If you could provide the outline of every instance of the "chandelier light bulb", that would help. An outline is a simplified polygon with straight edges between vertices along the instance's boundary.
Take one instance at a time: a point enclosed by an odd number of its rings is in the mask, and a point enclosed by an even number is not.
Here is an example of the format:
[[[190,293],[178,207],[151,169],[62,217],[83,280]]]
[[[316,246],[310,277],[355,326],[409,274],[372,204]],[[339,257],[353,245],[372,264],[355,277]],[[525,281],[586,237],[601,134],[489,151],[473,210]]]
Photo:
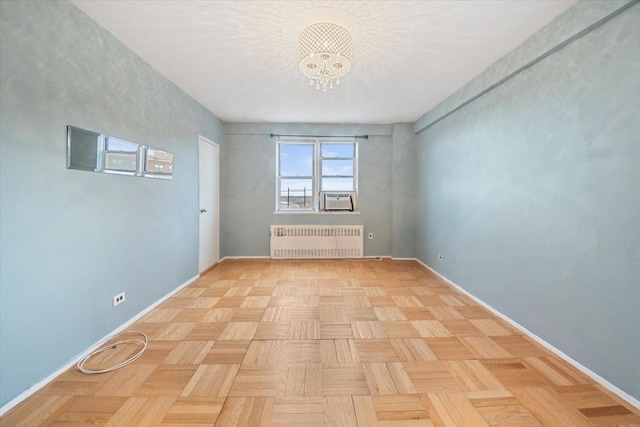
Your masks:
[[[299,65],[300,72],[308,78],[311,86],[315,83],[316,89],[326,91],[334,87],[334,80],[336,85],[340,85],[340,78],[351,72],[352,46],[352,38],[350,33],[341,26],[329,23],[317,23],[305,28],[300,34],[298,41]]]

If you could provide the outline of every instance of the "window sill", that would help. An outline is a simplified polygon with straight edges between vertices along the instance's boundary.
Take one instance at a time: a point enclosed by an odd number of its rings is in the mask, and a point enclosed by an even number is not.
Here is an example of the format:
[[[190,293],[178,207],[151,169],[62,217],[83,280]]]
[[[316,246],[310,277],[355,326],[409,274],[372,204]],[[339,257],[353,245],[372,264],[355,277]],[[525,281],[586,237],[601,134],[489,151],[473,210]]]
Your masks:
[[[316,211],[275,211],[274,214],[277,215],[359,215],[362,213],[359,211],[353,211],[355,212],[347,211],[333,211],[329,212],[323,211],[318,212]]]

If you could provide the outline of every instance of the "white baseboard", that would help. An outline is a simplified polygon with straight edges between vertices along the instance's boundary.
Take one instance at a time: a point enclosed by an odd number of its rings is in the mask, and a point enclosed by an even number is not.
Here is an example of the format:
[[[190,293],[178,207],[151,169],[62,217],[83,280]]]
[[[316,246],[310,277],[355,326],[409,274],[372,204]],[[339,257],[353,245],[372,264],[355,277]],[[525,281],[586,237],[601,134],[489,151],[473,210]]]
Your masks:
[[[271,256],[224,256],[219,262],[229,259],[230,260],[253,259],[271,259]],[[363,256],[362,259],[382,259],[405,260],[410,260],[415,261],[415,258],[394,258],[390,256],[386,255],[378,255],[376,256]],[[329,260],[333,258],[318,258],[318,260]],[[359,258],[345,258],[351,260],[356,260]],[[303,257],[297,260],[305,260]],[[340,259],[339,257],[334,259]]]
[[[564,360],[580,371],[588,376],[597,382],[605,388],[636,408],[640,410],[640,401],[614,385],[599,375],[575,360],[540,337],[530,331],[518,323],[467,291],[420,260],[415,258],[416,263],[417,262],[459,291],[479,304],[490,312],[508,323],[531,338],[538,343]]]
[[[220,263],[228,259],[231,260],[251,259],[271,259],[270,256],[225,256],[218,262]]]
[[[197,279],[200,275],[196,275],[149,306],[123,324],[82,352],[73,358],[65,364],[42,380],[30,387],[9,401],[0,408],[0,417],[5,415],[7,412],[38,391],[70,368],[75,365],[83,358],[97,349],[108,340],[128,327],[136,321],[141,318],[153,309],[172,296]]]

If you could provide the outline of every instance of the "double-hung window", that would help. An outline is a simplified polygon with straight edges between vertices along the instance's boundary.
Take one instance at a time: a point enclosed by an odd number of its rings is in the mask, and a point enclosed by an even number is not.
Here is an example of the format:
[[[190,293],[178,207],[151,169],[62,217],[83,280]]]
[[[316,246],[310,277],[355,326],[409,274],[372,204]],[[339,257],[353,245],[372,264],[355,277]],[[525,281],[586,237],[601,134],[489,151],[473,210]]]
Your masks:
[[[304,141],[277,141],[277,168],[276,211],[280,212],[293,211],[303,211],[316,212],[320,209],[318,203],[320,193],[328,191],[357,192],[357,142],[342,142],[315,140]]]

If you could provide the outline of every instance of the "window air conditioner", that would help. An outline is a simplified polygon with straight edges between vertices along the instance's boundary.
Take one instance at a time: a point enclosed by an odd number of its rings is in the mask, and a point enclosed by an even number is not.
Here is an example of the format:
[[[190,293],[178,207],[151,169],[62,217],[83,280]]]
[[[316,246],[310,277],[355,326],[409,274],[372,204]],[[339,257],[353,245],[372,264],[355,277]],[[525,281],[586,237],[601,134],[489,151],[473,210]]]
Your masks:
[[[357,198],[355,192],[343,192],[328,191],[320,193],[320,211],[349,211],[353,212],[357,206]]]

